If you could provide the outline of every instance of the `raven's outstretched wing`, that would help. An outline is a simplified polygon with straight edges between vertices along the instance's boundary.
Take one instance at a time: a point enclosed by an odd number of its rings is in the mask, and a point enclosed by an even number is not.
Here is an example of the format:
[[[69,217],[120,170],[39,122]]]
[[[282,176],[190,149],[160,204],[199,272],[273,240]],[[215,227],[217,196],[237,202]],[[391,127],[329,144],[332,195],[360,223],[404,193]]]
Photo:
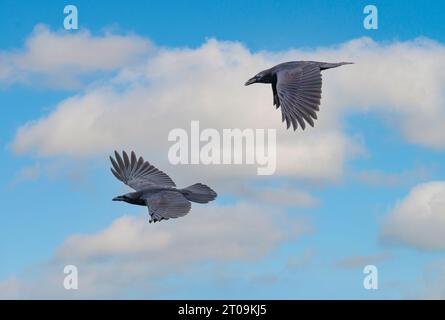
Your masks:
[[[131,151],[131,160],[124,150],[122,158],[115,150],[115,160],[110,155],[110,159],[112,163],[111,171],[116,178],[137,191],[139,191],[147,187],[154,186],[160,186],[175,187],[176,185],[169,176],[152,165],[141,157],[137,160],[135,153]]]
[[[294,131],[300,125],[304,131],[305,127],[305,121],[314,127],[313,119],[317,119],[316,113],[319,109],[321,95],[322,79],[319,65],[314,63],[309,63],[305,65],[296,66],[295,68],[281,70],[277,72],[277,80],[276,89],[279,100],[277,106],[281,106],[282,110],[282,122],[286,121],[287,129],[292,124]]]
[[[150,222],[155,222],[172,218],[176,218],[181,217],[185,215],[189,212],[191,208],[191,204],[181,193],[173,191],[162,191],[153,195],[152,195],[145,200],[147,204],[151,218]]]

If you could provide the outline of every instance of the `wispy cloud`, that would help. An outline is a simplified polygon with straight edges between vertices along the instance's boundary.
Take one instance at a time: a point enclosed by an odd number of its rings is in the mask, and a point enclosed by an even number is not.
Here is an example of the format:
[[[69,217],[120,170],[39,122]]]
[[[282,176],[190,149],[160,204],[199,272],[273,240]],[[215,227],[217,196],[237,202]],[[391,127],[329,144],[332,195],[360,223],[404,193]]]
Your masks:
[[[359,268],[363,268],[367,265],[377,265],[381,262],[389,259],[393,256],[388,253],[376,253],[378,254],[366,255],[359,255],[346,257],[337,261],[336,266],[340,268],[347,268],[345,269],[354,268],[352,269]]]
[[[15,176],[11,182],[10,181],[9,187],[12,188],[21,183],[38,179],[40,177],[42,169],[40,163],[37,162],[37,163],[23,167]]]
[[[394,173],[392,172],[386,172],[382,170],[366,170],[357,172],[354,176],[359,181],[365,184],[376,187],[392,187],[409,186],[421,182],[429,180],[433,174],[434,170],[430,168],[423,166],[419,166],[412,169]]]

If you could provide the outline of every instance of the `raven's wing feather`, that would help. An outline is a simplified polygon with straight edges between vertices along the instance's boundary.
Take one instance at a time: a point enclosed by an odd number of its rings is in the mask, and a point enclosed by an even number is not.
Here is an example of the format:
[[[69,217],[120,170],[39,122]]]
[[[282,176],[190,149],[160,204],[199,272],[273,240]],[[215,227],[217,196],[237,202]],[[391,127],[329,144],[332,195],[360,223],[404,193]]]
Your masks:
[[[299,124],[304,131],[306,122],[313,126],[315,125],[313,119],[317,119],[316,113],[319,109],[321,95],[322,79],[319,64],[307,63],[309,64],[299,65],[293,68],[284,69],[277,72],[277,81],[276,88],[279,100],[278,104],[282,109],[282,122],[286,121],[287,129],[292,125],[295,131]]]
[[[116,178],[137,191],[139,191],[147,187],[154,186],[162,186],[175,187],[176,185],[169,176],[146,161],[141,156],[137,160],[135,153],[131,151],[131,158],[128,157],[127,153],[123,150],[122,158],[115,150],[115,160],[111,156],[110,158],[112,165],[111,171]]]
[[[181,193],[173,191],[162,191],[148,197],[146,201],[149,211],[151,218],[150,222],[155,222],[172,218],[176,218],[181,217],[185,215],[189,212],[191,208],[191,204]]]

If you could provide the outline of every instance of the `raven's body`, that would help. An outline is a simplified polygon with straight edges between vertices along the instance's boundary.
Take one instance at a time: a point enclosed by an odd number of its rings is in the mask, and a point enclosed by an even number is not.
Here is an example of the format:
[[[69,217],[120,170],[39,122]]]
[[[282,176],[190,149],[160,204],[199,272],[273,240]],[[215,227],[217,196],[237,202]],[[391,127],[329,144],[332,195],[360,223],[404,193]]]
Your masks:
[[[123,201],[135,205],[143,206],[147,206],[146,199],[163,191],[176,192],[185,196],[189,193],[183,189],[179,189],[170,187],[150,187],[139,191],[128,193],[124,195],[116,197],[112,200],[117,201]]]
[[[130,159],[124,150],[122,158],[116,151],[115,156],[116,160],[110,157],[112,164],[111,171],[115,177],[135,190],[135,191],[113,198],[114,201],[123,201],[134,205],[147,206],[151,217],[150,222],[155,222],[183,216],[187,214],[191,209],[191,205],[190,201],[200,203],[206,203],[215,199],[217,195],[213,190],[204,184],[198,183],[182,189],[178,189],[172,179],[166,174],[145,161],[140,157],[138,161],[133,151]]]
[[[319,109],[322,83],[321,76],[321,71],[350,63],[349,62],[331,63],[311,61],[293,61],[282,63],[260,72],[245,83],[246,86],[255,83],[270,83],[272,87],[273,97],[273,103],[278,109],[281,105],[282,111],[282,122],[286,121],[287,129],[292,125],[295,131],[299,125],[304,131],[307,122],[314,127],[314,119],[318,119],[316,113]]]

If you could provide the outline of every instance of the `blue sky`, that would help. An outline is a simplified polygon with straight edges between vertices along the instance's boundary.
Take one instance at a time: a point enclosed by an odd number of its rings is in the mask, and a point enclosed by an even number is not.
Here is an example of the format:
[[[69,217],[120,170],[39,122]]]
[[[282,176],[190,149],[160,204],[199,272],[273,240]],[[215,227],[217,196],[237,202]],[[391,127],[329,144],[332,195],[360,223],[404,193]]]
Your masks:
[[[146,210],[114,203],[109,200],[123,189],[109,172],[108,155],[114,147],[99,147],[97,152],[83,152],[82,144],[89,145],[89,131],[79,128],[79,141],[71,138],[68,129],[53,130],[47,126],[64,126],[63,122],[44,122],[41,117],[50,117],[70,96],[80,103],[98,88],[111,86],[120,100],[118,85],[113,85],[118,76],[145,71],[145,60],[156,59],[163,54],[144,48],[151,45],[174,54],[186,48],[198,51],[210,39],[216,39],[218,51],[223,41],[228,41],[231,52],[238,52],[233,43],[240,43],[250,56],[270,61],[267,53],[279,53],[287,57],[292,48],[306,56],[346,54],[355,55],[373,50],[365,45],[356,50],[343,44],[355,39],[371,38],[379,49],[372,52],[382,60],[397,61],[397,45],[413,50],[416,65],[405,64],[420,73],[419,79],[434,82],[444,78],[439,71],[445,69],[443,63],[445,36],[442,15],[445,5],[442,1],[431,1],[426,5],[420,1],[372,1],[379,11],[379,30],[365,30],[362,24],[364,7],[369,1],[271,1],[193,1],[144,2],[140,1],[75,1],[79,14],[80,31],[63,31],[63,1],[20,2],[0,0],[0,57],[5,64],[0,63],[0,125],[2,152],[0,178],[2,208],[0,218],[0,296],[13,295],[9,285],[14,278],[14,294],[31,286],[45,284],[38,274],[48,262],[57,259],[57,252],[70,236],[97,234],[125,214],[142,219],[138,222],[146,223]],[[235,184],[251,183],[254,187],[285,183],[288,188],[304,191],[316,200],[315,206],[296,205],[280,209],[279,218],[303,219],[309,227],[295,238],[287,235],[272,245],[258,241],[266,249],[246,248],[246,257],[228,254],[222,261],[214,256],[185,262],[176,269],[170,265],[160,277],[145,273],[140,279],[128,276],[125,288],[88,293],[87,297],[174,298],[322,298],[354,298],[360,299],[422,297],[443,297],[445,283],[429,279],[432,264],[440,274],[445,239],[428,234],[429,222],[444,227],[442,211],[433,206],[431,210],[434,219],[416,220],[417,210],[396,209],[397,203],[406,203],[409,207],[425,198],[410,192],[418,186],[427,194],[432,182],[445,180],[443,131],[427,123],[418,125],[426,132],[424,136],[409,125],[417,113],[425,113],[417,120],[441,119],[445,106],[445,86],[426,87],[426,96],[436,99],[407,105],[376,85],[376,100],[353,108],[358,99],[334,101],[329,85],[339,79],[340,95],[347,95],[348,80],[339,77],[351,68],[328,70],[323,86],[327,92],[322,101],[342,110],[342,101],[351,106],[311,129],[315,135],[302,135],[298,138],[317,139],[317,130],[329,137],[339,134],[342,140],[354,143],[342,145],[341,170],[321,179],[297,175],[251,179],[245,176],[232,176]],[[125,46],[124,58],[111,67],[88,66],[74,71],[72,83],[62,76],[71,66],[58,65],[56,70],[22,64],[14,71],[23,74],[25,81],[2,78],[1,68],[8,64],[19,64],[15,58],[26,51],[25,42],[39,34],[35,28],[40,24],[51,37],[78,36],[88,29],[91,43],[110,34],[129,38],[134,50]],[[247,201],[243,192],[231,191],[228,182],[215,173],[207,178],[223,190],[214,205],[219,210]],[[363,289],[363,266],[374,263],[379,269],[379,290]],[[147,145],[139,152],[169,173],[163,147]],[[195,182],[196,172],[185,166],[174,171],[172,177],[185,184]],[[404,213],[390,226],[389,241],[383,239],[384,220],[396,212]],[[273,120],[283,139],[294,139],[286,134],[277,111]],[[142,84],[133,79],[123,81],[121,90],[128,92]],[[142,134],[159,134],[160,144],[168,144],[167,138],[153,129],[152,122]],[[163,226],[161,231],[168,234],[170,227],[179,228],[188,216]],[[268,105],[271,100],[269,88],[257,87],[250,94],[261,91]],[[403,58],[398,66],[388,66],[388,78],[403,69]],[[114,271],[115,257],[110,257],[100,267]],[[429,75],[423,64],[438,63],[437,73]],[[17,131],[26,124],[24,135],[28,144],[20,145]],[[52,131],[61,147],[44,144]],[[412,41],[419,37],[435,40],[434,44],[418,44]],[[272,205],[266,204],[265,220],[276,213]],[[150,86],[161,86],[165,79],[149,78]],[[404,77],[415,86],[423,83]],[[123,140],[116,143],[116,148],[127,145]],[[428,242],[415,242],[424,235]],[[358,98],[361,89],[353,88]],[[400,92],[407,90],[402,82]],[[220,243],[215,239],[216,251]],[[253,233],[252,237],[264,237]]]

